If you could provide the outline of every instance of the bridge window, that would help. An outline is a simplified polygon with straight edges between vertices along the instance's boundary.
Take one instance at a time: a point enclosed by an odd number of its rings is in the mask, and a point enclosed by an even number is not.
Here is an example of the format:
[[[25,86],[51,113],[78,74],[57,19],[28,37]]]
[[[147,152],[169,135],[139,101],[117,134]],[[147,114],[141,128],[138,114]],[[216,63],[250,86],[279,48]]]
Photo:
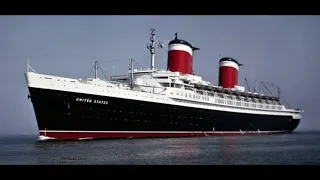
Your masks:
[[[171,85],[168,83],[163,83],[164,88],[165,87],[169,87]]]

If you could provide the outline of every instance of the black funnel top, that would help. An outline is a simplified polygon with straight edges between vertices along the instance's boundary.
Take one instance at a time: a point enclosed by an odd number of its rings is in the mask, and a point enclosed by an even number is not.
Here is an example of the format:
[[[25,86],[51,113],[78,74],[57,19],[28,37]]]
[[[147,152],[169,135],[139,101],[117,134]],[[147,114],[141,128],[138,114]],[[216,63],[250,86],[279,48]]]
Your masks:
[[[231,61],[236,63],[237,64],[239,65],[237,66],[241,66],[243,65],[238,62],[238,61],[231,57],[225,57],[221,58],[219,62],[227,61]]]
[[[174,44],[181,44],[189,46],[192,50],[201,50],[198,48],[194,47],[188,42],[184,40],[180,39],[178,39],[177,34],[176,32],[175,34],[175,39],[170,41],[169,44],[169,45]]]

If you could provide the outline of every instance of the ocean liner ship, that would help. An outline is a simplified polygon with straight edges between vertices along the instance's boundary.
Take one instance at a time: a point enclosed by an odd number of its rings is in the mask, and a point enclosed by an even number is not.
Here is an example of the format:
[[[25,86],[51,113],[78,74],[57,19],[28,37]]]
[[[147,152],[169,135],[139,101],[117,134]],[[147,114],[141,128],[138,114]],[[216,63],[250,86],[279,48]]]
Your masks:
[[[219,62],[219,80],[218,85],[214,85],[193,73],[193,57],[194,51],[199,50],[188,42],[178,38],[176,33],[174,39],[167,44],[168,51],[167,70],[155,69],[155,48],[162,45],[155,40],[155,29],[151,29],[150,41],[147,46],[151,55],[151,67],[143,69],[134,69],[134,62],[131,58],[130,68],[125,75],[110,76],[110,80],[100,80],[97,75],[98,63],[95,64],[95,78],[75,79],[36,73],[28,63],[28,70],[25,75],[31,101],[33,105],[39,131],[39,140],[73,140],[119,138],[175,137],[207,136],[220,135],[232,135],[289,133],[295,130],[300,122],[302,110],[290,108],[280,103],[280,96],[273,96],[249,91],[243,86],[238,86],[238,71],[242,64],[230,57],[222,57]]]

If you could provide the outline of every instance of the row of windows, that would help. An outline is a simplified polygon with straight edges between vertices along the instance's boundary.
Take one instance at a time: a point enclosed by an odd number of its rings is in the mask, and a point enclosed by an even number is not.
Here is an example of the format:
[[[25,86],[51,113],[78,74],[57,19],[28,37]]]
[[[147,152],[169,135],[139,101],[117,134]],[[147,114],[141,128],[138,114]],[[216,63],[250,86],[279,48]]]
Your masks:
[[[225,98],[216,98],[215,101],[215,103],[231,105],[241,106],[248,107],[266,109],[276,109],[280,110],[283,108],[280,106],[268,104],[263,103],[262,105],[261,102],[258,106],[258,104],[251,103],[251,107],[249,104],[249,103],[244,101],[243,105],[241,105],[241,101],[237,101],[229,100],[225,101]],[[178,93],[177,91],[176,95],[179,96],[185,97],[185,98],[198,100],[209,101],[209,97],[205,96],[198,95],[192,94],[194,95],[188,94]],[[173,93],[169,93],[172,94],[173,96]],[[188,100],[187,102],[189,102]]]
[[[185,98],[188,98],[198,100],[209,101],[209,97],[205,96],[197,95],[193,94],[193,95],[190,94],[176,93],[177,96],[182,96],[182,98],[185,94]],[[172,93],[171,93],[172,95],[174,94]]]

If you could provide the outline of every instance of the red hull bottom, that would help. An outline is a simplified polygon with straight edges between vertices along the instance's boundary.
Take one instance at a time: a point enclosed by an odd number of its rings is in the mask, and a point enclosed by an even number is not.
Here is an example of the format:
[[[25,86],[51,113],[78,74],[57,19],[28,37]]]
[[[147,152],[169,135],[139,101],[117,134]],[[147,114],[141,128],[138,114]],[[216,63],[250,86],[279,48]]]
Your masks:
[[[99,139],[111,139],[134,138],[157,138],[180,137],[189,137],[212,136],[224,136],[255,135],[272,134],[276,134],[289,133],[293,131],[234,131],[201,131],[191,132],[183,131],[179,132],[167,131],[162,132],[158,131],[100,131],[43,131],[43,130],[39,132],[40,136],[39,137],[39,141],[56,140],[76,140]]]

